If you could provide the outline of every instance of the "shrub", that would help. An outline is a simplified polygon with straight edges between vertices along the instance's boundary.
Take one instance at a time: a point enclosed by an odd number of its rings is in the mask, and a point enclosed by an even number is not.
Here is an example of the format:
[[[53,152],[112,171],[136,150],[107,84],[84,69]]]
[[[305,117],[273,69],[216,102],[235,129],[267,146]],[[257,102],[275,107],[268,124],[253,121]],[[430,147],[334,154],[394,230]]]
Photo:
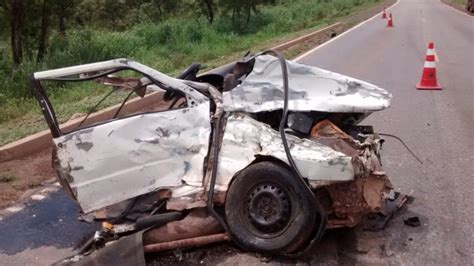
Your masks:
[[[158,69],[165,73],[178,73],[186,66],[193,62],[205,63],[233,53],[243,53],[264,41],[302,29],[312,27],[348,13],[356,6],[381,0],[294,0],[290,1],[278,1],[278,5],[260,5],[258,15],[252,14],[248,22],[245,15],[232,19],[229,15],[219,14],[212,25],[208,24],[206,19],[202,17],[196,18],[192,12],[170,18],[162,17],[158,19],[142,18],[130,20],[129,24],[137,23],[122,31],[113,31],[96,28],[79,28],[68,31],[65,37],[54,32],[50,37],[48,50],[42,62],[37,64],[33,58],[27,58],[29,54],[34,55],[34,50],[26,53],[23,63],[17,67],[12,66],[7,42],[0,42],[0,106],[2,110],[0,117],[0,123],[16,118],[28,112],[39,112],[34,102],[27,78],[32,73],[36,71],[107,60],[123,57],[131,58]],[[76,101],[91,96],[91,90],[69,86],[57,91],[53,96],[59,104],[68,105],[68,101]],[[136,13],[129,16],[136,17]]]

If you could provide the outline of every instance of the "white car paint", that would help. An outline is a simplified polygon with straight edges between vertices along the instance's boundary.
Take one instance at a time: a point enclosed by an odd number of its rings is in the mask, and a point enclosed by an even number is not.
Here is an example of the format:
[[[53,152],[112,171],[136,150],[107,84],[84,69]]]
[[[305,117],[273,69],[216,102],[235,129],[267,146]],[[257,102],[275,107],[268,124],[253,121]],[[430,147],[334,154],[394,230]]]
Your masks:
[[[293,62],[287,61],[289,84],[289,96],[288,109],[294,111],[311,111],[352,113],[356,112],[365,113],[381,110],[389,107],[392,95],[383,89],[369,83],[322,69]],[[242,111],[252,113],[275,110],[283,108],[283,80],[280,62],[278,58],[268,55],[255,57],[255,64],[251,73],[244,79],[240,85],[230,91],[224,93],[224,109],[228,112]]]
[[[68,173],[69,177],[68,181],[74,193],[84,212],[88,212],[126,200],[152,191],[158,188],[180,186],[183,182],[202,183],[203,163],[208,151],[211,127],[209,119],[209,101],[194,108],[175,109],[170,111],[138,115],[109,122],[96,126],[73,132],[54,139],[61,168]]]
[[[170,188],[174,197],[188,196],[204,190],[207,185],[205,163],[210,150],[211,120],[209,97],[193,87],[193,83],[169,77],[153,69],[127,59],[117,59],[110,61],[35,73],[35,78],[39,80],[77,75],[83,73],[123,68],[138,70],[159,83],[147,88],[155,90],[165,84],[184,93],[188,104],[186,108],[138,115],[109,121],[66,134],[54,139],[61,172],[65,173],[67,181],[83,212],[89,212],[163,188]],[[260,155],[273,157],[287,163],[287,159],[279,132],[251,117],[253,113],[281,109],[283,105],[283,91],[280,64],[277,58],[265,55],[255,57],[255,65],[250,74],[233,90],[223,93],[224,119],[225,126],[220,148],[217,175],[217,190],[226,191],[230,182],[237,172],[246,167]],[[369,113],[386,108],[390,105],[391,94],[375,85],[324,70],[295,63],[288,61],[290,92],[289,109],[295,111],[349,112]],[[315,141],[287,135],[291,153],[300,172],[311,181],[331,182],[353,180],[355,175],[352,158]]]

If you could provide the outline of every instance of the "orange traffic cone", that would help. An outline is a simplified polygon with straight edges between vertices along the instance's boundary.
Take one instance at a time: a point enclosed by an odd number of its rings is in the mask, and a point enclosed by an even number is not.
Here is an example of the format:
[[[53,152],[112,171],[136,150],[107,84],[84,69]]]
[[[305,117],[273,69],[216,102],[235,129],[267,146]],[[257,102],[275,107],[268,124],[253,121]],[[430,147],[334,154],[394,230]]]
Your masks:
[[[384,8],[382,15],[382,19],[386,19],[387,17],[386,9]]]
[[[387,22],[387,27],[393,27],[393,22],[392,13],[389,13],[389,16]]]
[[[420,83],[415,86],[419,90],[440,90],[443,88],[438,84],[437,80],[436,71],[435,58],[434,45],[431,41],[429,44],[423,71]]]

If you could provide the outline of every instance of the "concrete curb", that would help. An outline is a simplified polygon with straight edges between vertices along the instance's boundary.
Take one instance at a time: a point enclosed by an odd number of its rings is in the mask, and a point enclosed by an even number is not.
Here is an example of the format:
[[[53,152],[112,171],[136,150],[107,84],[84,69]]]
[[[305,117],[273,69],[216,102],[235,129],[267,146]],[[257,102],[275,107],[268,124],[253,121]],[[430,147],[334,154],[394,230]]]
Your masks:
[[[3,162],[21,158],[41,151],[51,146],[52,138],[49,130],[42,131],[0,147],[0,162]],[[319,35],[327,35],[330,39],[335,32],[337,28],[342,26],[342,22],[339,22],[324,28],[271,48],[272,50],[282,51],[308,40]],[[147,95],[143,98],[134,98],[125,104],[121,112],[124,113],[129,113],[136,112],[157,102],[162,99],[162,92],[155,92]],[[112,106],[90,115],[87,124],[91,124],[108,119],[111,119],[120,105],[120,104]],[[69,121],[60,125],[61,129],[70,130],[78,126],[84,117],[80,117]]]

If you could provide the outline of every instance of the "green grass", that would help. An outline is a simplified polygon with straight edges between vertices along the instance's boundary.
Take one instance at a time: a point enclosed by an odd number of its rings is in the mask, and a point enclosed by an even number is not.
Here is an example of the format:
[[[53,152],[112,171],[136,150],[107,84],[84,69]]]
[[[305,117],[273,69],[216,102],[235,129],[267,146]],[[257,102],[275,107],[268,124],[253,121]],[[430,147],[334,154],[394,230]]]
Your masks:
[[[463,10],[465,10],[465,7],[467,3],[467,0],[442,0],[443,2],[454,5],[458,7]]]
[[[467,2],[467,0],[451,0],[451,1],[463,6],[465,6]]]
[[[270,46],[276,41],[294,36],[299,32],[320,27],[331,23],[355,10],[366,8],[382,0],[293,0],[274,6],[261,6],[259,15],[253,15],[249,23],[244,20],[234,23],[228,18],[220,18],[211,26],[205,20],[191,17],[169,19],[159,24],[138,24],[125,31],[115,32],[93,29],[70,30],[66,38],[54,35],[49,39],[50,47],[43,63],[37,64],[32,60],[26,60],[18,69],[12,69],[9,63],[9,51],[5,44],[0,43],[0,127],[0,146],[7,143],[47,128],[36,102],[32,97],[27,81],[27,76],[35,71],[106,60],[123,57],[131,58],[171,75],[175,75],[192,62],[204,63],[208,69],[215,67],[242,55],[248,50],[257,51]],[[60,122],[65,122],[75,113],[84,113],[100,99],[108,90],[82,84],[56,90],[48,90]],[[104,103],[101,108],[121,102],[122,97],[115,96]]]
[[[17,177],[13,175],[7,174],[0,174],[0,183],[8,183],[13,181],[17,179]]]

